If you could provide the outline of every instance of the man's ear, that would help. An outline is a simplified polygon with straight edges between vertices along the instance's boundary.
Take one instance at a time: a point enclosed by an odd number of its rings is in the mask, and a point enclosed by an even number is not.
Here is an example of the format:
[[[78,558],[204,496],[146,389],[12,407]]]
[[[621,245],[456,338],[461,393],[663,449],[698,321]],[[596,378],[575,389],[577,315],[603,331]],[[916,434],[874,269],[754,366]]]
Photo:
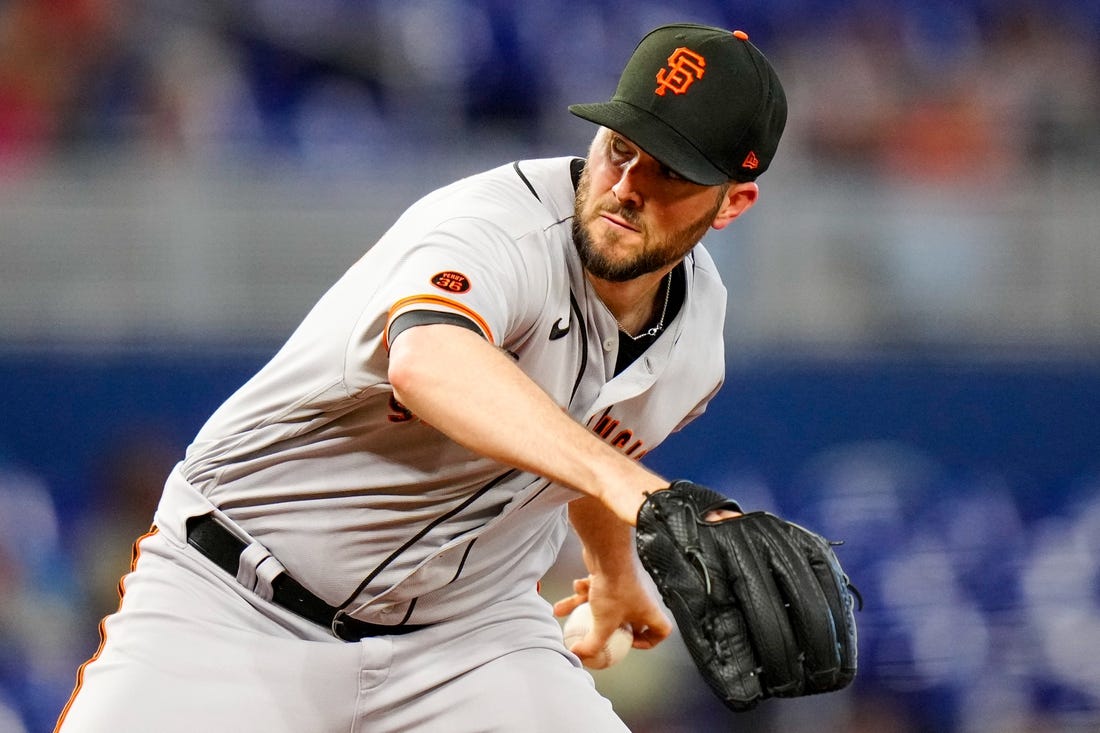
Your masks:
[[[750,208],[758,200],[759,192],[758,185],[754,182],[742,182],[740,183],[732,183],[723,196],[723,202],[717,213],[711,227],[717,230],[722,229]]]

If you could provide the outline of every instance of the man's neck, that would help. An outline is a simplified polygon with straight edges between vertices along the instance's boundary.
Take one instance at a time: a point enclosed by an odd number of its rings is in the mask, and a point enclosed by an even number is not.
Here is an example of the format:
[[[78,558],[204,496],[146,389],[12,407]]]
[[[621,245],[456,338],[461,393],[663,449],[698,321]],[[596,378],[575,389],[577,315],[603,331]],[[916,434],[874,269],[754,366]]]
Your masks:
[[[677,263],[665,268],[625,282],[614,282],[599,278],[586,271],[586,276],[593,289],[625,332],[634,335],[648,327],[658,318],[665,301],[667,285],[665,279],[668,273],[675,268]]]

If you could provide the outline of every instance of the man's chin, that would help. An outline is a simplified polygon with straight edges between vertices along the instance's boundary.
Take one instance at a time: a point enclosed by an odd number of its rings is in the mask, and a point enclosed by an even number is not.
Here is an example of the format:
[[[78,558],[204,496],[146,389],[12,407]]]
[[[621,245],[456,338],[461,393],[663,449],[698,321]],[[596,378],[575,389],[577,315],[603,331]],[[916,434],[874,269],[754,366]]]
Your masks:
[[[583,262],[585,269],[593,276],[601,280],[612,282],[624,282],[632,280],[653,270],[641,267],[636,263],[619,263],[609,262],[605,259],[600,258]]]

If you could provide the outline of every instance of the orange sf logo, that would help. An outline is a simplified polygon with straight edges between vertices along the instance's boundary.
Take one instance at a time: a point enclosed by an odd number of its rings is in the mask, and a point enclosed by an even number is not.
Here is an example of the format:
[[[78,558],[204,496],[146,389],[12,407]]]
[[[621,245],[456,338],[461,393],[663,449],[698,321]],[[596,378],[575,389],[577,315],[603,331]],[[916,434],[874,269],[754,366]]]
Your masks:
[[[677,95],[685,93],[690,86],[698,79],[703,77],[706,63],[703,56],[685,47],[678,47],[668,58],[668,68],[663,68],[658,71],[656,78],[658,86],[654,93],[663,96],[668,89]]]

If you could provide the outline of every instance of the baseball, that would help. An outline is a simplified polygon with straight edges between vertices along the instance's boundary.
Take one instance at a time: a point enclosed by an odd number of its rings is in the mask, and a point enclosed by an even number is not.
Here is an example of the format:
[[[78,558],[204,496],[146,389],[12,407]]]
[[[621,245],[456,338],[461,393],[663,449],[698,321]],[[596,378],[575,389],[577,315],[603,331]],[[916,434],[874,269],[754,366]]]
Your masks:
[[[618,663],[632,649],[633,639],[633,633],[627,625],[615,630],[600,652],[594,659],[585,661],[585,666],[592,669],[604,669]],[[566,647],[570,648],[584,637],[591,628],[593,622],[591,609],[589,603],[583,603],[576,608],[567,619],[563,629],[563,639]]]

